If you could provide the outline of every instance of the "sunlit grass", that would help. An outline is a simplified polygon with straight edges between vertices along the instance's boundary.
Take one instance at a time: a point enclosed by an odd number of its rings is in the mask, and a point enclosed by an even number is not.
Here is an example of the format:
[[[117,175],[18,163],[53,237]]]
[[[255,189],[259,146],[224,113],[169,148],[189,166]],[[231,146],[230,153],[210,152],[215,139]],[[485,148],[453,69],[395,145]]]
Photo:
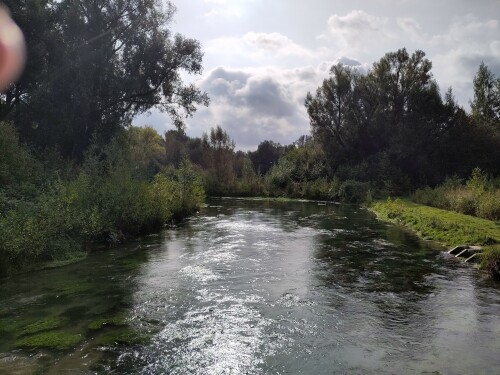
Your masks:
[[[377,215],[380,219],[391,222],[403,225],[415,231],[424,239],[437,241],[449,246],[453,246],[461,244],[489,245],[500,243],[500,225],[492,221],[441,209],[417,204],[407,201],[399,199],[393,200],[389,199],[386,201],[372,203],[371,208]]]

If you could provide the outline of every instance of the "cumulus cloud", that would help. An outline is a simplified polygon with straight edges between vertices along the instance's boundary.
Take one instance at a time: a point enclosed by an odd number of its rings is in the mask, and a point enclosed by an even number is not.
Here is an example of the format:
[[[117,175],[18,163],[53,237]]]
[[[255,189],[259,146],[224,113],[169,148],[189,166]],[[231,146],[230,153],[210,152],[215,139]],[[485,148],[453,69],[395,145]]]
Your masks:
[[[245,34],[243,38],[246,43],[259,50],[268,53],[273,53],[285,55],[297,55],[307,57],[313,55],[310,51],[302,47],[294,42],[289,38],[279,33],[262,33],[250,32]]]
[[[304,99],[308,91],[314,91],[319,84],[328,74],[328,70],[332,64],[326,62],[315,67],[307,66],[290,69],[272,67],[258,68],[244,68],[238,69],[219,66],[208,73],[200,84],[201,88],[209,93],[212,101],[210,107],[201,109],[189,123],[189,132],[199,134],[218,124],[226,129],[235,141],[238,148],[246,150],[255,149],[261,141],[269,139],[286,144],[293,142],[300,136],[309,132],[309,122],[304,106]],[[329,68],[323,69],[323,64]]]
[[[422,29],[420,25],[415,19],[411,18],[397,18],[397,23],[398,25],[412,40],[417,41],[421,41],[424,37]]]
[[[237,18],[242,17],[245,13],[245,6],[255,1],[256,0],[204,0],[204,4],[205,3],[212,8],[204,14],[205,19],[209,21],[216,21],[222,18]]]
[[[198,83],[199,87],[210,95],[212,104],[207,108],[200,108],[193,118],[188,120],[188,135],[199,136],[218,124],[225,129],[235,141],[238,149],[254,150],[260,142],[269,139],[286,145],[298,139],[301,135],[309,133],[309,120],[303,103],[307,92],[315,92],[322,80],[328,76],[331,66],[339,63],[361,70],[367,70],[367,65],[349,57],[343,56],[336,59],[321,62],[315,66],[309,65],[293,68],[264,67],[246,68],[232,68],[220,66],[209,71]],[[140,122],[136,121],[136,125],[151,124],[157,129],[164,131],[169,121],[166,115],[153,111],[150,117],[142,117]]]
[[[431,48],[435,48],[438,52],[431,56],[434,66],[435,76],[443,87],[453,86],[457,99],[466,107],[469,100],[473,97],[472,80],[481,62],[485,62],[495,75],[500,75],[500,23],[497,19],[480,20],[471,15],[455,19],[445,33],[435,35],[429,38],[426,44]]]
[[[369,41],[373,42],[374,38],[379,38],[379,43],[381,38],[387,39],[391,37],[386,30],[386,25],[389,19],[371,15],[361,10],[355,10],[343,16],[340,16],[336,14],[331,16],[328,21],[329,30],[333,37],[346,46],[350,46],[352,48],[359,48],[364,45]]]
[[[290,143],[309,130],[309,123],[303,103],[307,91],[314,91],[328,74],[332,65],[339,63],[366,72],[370,66],[387,52],[406,47],[410,53],[416,49],[423,49],[433,64],[433,73],[444,92],[451,85],[460,104],[466,106],[472,95],[472,79],[481,61],[485,62],[496,75],[500,76],[500,18],[488,13],[465,14],[451,18],[448,11],[441,22],[437,22],[425,12],[391,6],[392,12],[370,14],[363,10],[352,10],[337,14],[329,13],[317,22],[323,22],[323,29],[303,27],[311,32],[309,44],[300,44],[291,38],[283,26],[285,21],[277,19],[275,32],[250,31],[242,34],[241,30],[251,29],[239,27],[249,13],[248,2],[257,0],[205,0],[203,10],[208,18],[218,15],[207,23],[214,27],[223,21],[238,23],[237,32],[216,34],[217,38],[204,40],[206,72],[198,84],[211,95],[212,102],[209,108],[201,108],[194,118],[188,120],[188,134],[198,136],[218,124],[225,128],[235,140],[238,148],[245,149],[255,148],[262,140],[271,139],[283,143]],[[147,117],[142,123],[150,123],[160,129],[169,122],[168,117],[154,112],[149,121]],[[378,0],[378,2],[401,3],[394,0]],[[466,5],[475,12],[480,7]],[[458,5],[456,14],[461,14]],[[162,126],[155,125],[162,120]],[[231,17],[222,19],[220,15]]]

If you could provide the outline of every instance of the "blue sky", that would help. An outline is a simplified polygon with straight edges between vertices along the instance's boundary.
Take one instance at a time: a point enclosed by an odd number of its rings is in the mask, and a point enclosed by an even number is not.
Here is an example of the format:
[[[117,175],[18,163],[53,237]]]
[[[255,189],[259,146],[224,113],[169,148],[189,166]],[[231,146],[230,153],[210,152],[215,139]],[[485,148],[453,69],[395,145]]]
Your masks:
[[[200,136],[214,126],[221,125],[235,141],[238,149],[247,150],[254,149],[262,140],[269,139],[285,144],[293,142],[301,135],[309,133],[309,123],[303,104],[305,95],[316,88],[327,75],[331,65],[339,61],[366,70],[387,52],[406,47],[410,52],[421,48],[433,63],[433,73],[443,93],[451,86],[459,103],[467,109],[472,95],[472,79],[481,61],[485,62],[495,74],[500,75],[500,1],[496,0],[398,0],[345,1],[323,0],[173,0],[177,9],[171,30],[201,41],[204,52],[204,71],[202,76],[187,78],[209,93],[212,104],[207,108],[200,108],[195,116],[187,120],[187,133],[191,136]],[[134,120],[134,125],[151,125],[162,133],[173,127],[167,115],[154,110],[148,115],[141,115]]]

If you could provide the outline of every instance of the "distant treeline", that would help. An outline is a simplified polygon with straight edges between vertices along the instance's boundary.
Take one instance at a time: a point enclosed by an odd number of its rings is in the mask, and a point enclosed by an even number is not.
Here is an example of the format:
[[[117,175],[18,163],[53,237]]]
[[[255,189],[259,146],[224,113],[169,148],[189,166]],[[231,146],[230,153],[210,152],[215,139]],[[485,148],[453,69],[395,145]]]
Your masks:
[[[188,137],[182,132],[170,131],[165,134],[168,162],[176,164],[185,156],[204,171],[206,191],[212,195],[265,195],[340,200],[354,202],[378,197],[408,195],[420,188],[437,186],[452,178],[455,184],[470,178],[474,170],[492,178],[500,175],[500,80],[491,73],[486,65],[481,64],[474,79],[474,97],[471,103],[472,113],[468,113],[455,102],[451,88],[442,99],[438,86],[431,73],[431,63],[420,50],[410,55],[403,49],[396,52],[387,54],[365,74],[340,64],[332,67],[331,74],[317,90],[315,94],[308,93],[305,103],[311,122],[311,135],[303,136],[291,145],[281,145],[269,140],[263,141],[254,152],[234,152],[234,143],[223,129],[216,127],[201,139]]]

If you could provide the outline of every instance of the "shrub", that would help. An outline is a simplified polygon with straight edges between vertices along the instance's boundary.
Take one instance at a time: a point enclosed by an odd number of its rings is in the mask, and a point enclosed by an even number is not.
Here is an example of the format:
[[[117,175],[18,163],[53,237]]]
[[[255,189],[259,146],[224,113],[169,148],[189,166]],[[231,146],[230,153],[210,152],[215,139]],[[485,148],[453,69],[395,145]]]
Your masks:
[[[26,146],[20,143],[17,133],[13,125],[7,122],[0,122],[0,188],[4,193],[10,197],[18,199],[24,197],[34,197],[37,193],[36,184],[40,182],[41,172],[41,168],[40,163],[36,161]]]
[[[481,255],[481,259],[480,268],[484,270],[490,274],[495,280],[500,280],[500,246],[496,246],[489,248]]]
[[[449,209],[458,212],[469,215],[474,215],[476,212],[477,199],[477,195],[472,191],[465,187],[460,187],[453,190],[447,191],[444,193],[447,200]],[[438,194],[443,194],[441,193],[438,192]]]
[[[476,212],[477,216],[485,218],[496,221],[500,221],[500,189],[493,191],[488,191],[482,194],[480,198],[476,208]]]
[[[351,180],[347,180],[340,185],[339,190],[339,197],[342,201],[352,203],[358,203],[366,201],[370,187],[368,183]]]
[[[411,197],[414,202],[435,207],[496,221],[500,220],[500,188],[496,186],[497,182],[490,178],[478,168],[477,168],[473,170],[471,177],[464,184],[457,178],[448,179],[444,184],[433,189],[427,188],[417,190]]]
[[[5,274],[11,269],[19,269],[40,261],[66,260],[79,256],[88,242],[106,240],[111,243],[119,242],[129,235],[137,235],[159,229],[166,223],[172,220],[179,220],[199,208],[204,199],[204,193],[199,176],[188,162],[183,162],[179,169],[171,168],[150,178],[149,172],[143,173],[136,168],[150,168],[146,159],[137,165],[135,158],[120,157],[127,153],[126,149],[128,143],[122,140],[113,142],[105,150],[91,149],[79,171],[73,175],[65,173],[66,179],[55,178],[38,186],[37,195],[18,199],[9,194],[5,187],[0,190],[0,274]],[[18,176],[9,172],[4,175],[9,177],[7,188],[28,177]]]

